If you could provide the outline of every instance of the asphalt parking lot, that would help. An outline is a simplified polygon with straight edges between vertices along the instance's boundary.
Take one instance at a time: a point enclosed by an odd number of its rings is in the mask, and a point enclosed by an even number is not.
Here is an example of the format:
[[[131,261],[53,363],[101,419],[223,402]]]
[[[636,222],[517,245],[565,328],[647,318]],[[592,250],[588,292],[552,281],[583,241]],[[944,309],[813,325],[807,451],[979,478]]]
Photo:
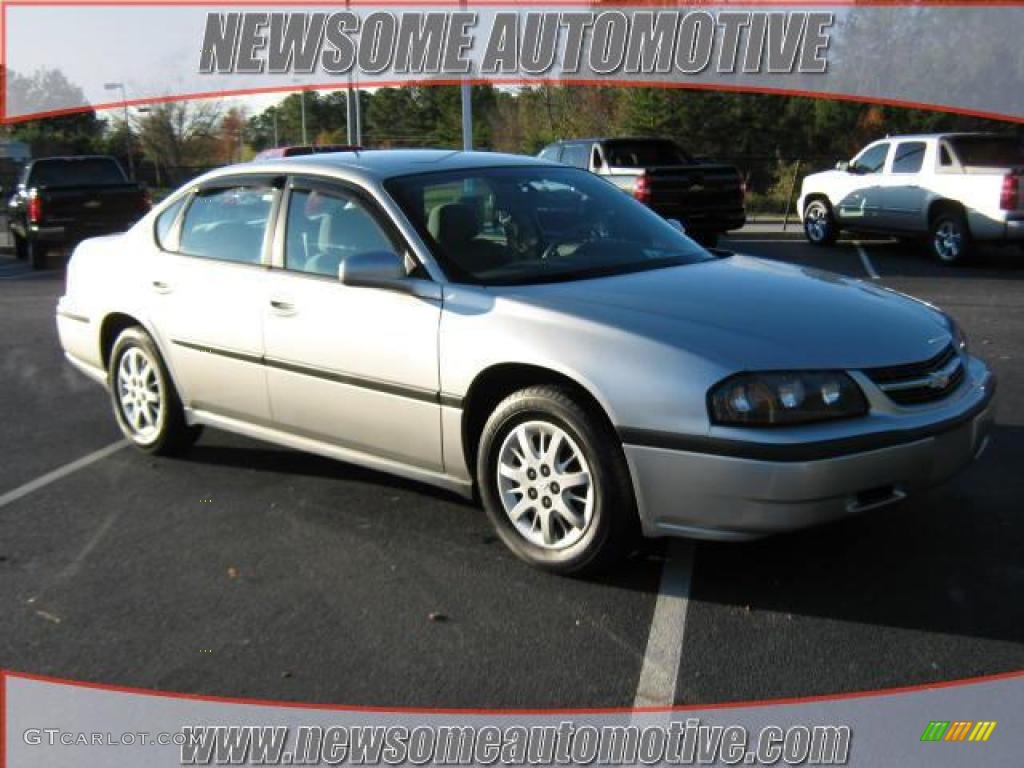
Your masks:
[[[953,313],[1000,378],[997,430],[983,459],[945,486],[895,507],[823,528],[743,545],[650,543],[613,573],[596,580],[574,580],[539,574],[514,559],[493,535],[482,512],[451,495],[379,474],[208,430],[186,459],[155,459],[115,445],[119,439],[104,392],[63,363],[52,314],[63,284],[60,271],[33,274],[8,254],[0,259],[0,668],[74,679],[206,694],[384,706],[620,707],[639,702],[688,704],[822,694],[918,684],[1024,668],[1024,394],[1024,252],[994,249],[963,269],[935,266],[916,248],[881,241],[817,249],[774,232],[752,232],[723,244],[753,254],[865,278],[934,302]],[[33,481],[85,457],[88,464],[34,488]],[[638,697],[641,680],[654,690]]]

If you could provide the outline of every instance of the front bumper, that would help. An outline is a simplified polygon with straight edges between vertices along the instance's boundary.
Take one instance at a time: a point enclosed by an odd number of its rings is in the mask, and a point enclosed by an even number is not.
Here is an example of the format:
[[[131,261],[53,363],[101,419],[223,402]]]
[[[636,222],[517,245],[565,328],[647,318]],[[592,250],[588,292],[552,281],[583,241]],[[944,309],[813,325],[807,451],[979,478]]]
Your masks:
[[[675,535],[716,540],[746,540],[820,524],[892,504],[944,481],[966,466],[985,449],[993,420],[995,380],[987,371],[964,387],[968,389],[957,399],[960,412],[935,423],[932,429],[917,427],[902,434],[887,432],[882,447],[864,449],[859,447],[868,443],[859,435],[855,441],[839,439],[828,445],[828,458],[804,459],[805,451],[793,451],[794,460],[766,460],[759,457],[766,446],[751,442],[750,456],[683,450],[657,445],[624,444],[625,452],[632,475],[644,534],[651,536]],[[734,443],[729,453],[737,454]]]

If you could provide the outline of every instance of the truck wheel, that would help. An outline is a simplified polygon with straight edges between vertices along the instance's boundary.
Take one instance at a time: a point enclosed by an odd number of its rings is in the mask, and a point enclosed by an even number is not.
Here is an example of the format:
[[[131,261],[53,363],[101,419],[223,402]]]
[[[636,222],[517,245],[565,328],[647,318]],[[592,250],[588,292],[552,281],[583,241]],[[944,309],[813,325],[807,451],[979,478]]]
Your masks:
[[[961,212],[953,210],[939,212],[932,220],[930,231],[930,247],[933,255],[940,263],[948,265],[962,264],[970,254],[972,244],[970,234],[965,217]]]
[[[32,270],[41,270],[46,268],[47,264],[47,249],[41,246],[31,239],[26,240],[26,257],[30,265]]]
[[[28,250],[26,240],[21,236],[12,233],[12,239],[13,237],[15,255],[17,259],[22,260],[26,259]]]
[[[805,236],[809,243],[816,246],[826,246],[834,244],[838,237],[839,231],[831,210],[827,203],[821,200],[814,200],[808,204],[804,214],[804,228]]]
[[[118,337],[111,352],[108,373],[108,382],[115,418],[122,431],[137,447],[148,453],[170,455],[182,453],[194,443],[201,431],[201,427],[188,425],[178,393],[156,346],[148,334],[140,326],[126,328]]]
[[[714,248],[718,245],[719,237],[719,232],[696,232],[692,234],[692,238],[699,244],[708,248]]]
[[[619,439],[606,421],[583,406],[570,388],[559,386],[532,386],[510,395],[495,408],[482,431],[477,461],[477,478],[484,506],[502,541],[519,557],[537,568],[561,574],[592,572],[613,564],[635,538],[639,528],[631,480]]]

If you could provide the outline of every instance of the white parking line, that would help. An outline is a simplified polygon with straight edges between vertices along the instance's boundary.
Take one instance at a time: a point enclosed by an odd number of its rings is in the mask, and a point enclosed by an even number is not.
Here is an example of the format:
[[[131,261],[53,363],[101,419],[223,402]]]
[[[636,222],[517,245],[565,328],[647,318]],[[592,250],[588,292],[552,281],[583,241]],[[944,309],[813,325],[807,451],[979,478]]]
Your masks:
[[[854,241],[854,244],[857,250],[865,270],[871,279],[880,279],[879,275],[875,269],[870,259],[866,250],[859,241]]]
[[[67,476],[122,449],[130,442],[126,439],[122,439],[53,470],[0,496],[0,508],[5,506],[43,487]]]
[[[667,559],[663,566],[659,592],[650,628],[645,654],[634,701],[634,707],[673,706],[680,662],[682,653],[694,558],[694,543],[684,540],[672,540],[669,545]]]

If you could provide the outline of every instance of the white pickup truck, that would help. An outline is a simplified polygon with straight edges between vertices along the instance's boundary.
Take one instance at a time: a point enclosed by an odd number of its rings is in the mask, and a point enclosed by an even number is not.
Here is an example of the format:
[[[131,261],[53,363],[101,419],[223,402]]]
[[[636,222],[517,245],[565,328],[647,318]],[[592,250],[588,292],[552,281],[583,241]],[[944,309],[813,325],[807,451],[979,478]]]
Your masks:
[[[798,206],[808,241],[818,246],[834,243],[841,230],[889,234],[904,239],[927,237],[930,250],[937,260],[947,264],[961,263],[970,254],[973,243],[983,241],[1004,244],[1024,244],[1024,143],[1012,136],[978,133],[892,136],[868,145],[851,162],[838,162],[835,169],[804,177]]]

